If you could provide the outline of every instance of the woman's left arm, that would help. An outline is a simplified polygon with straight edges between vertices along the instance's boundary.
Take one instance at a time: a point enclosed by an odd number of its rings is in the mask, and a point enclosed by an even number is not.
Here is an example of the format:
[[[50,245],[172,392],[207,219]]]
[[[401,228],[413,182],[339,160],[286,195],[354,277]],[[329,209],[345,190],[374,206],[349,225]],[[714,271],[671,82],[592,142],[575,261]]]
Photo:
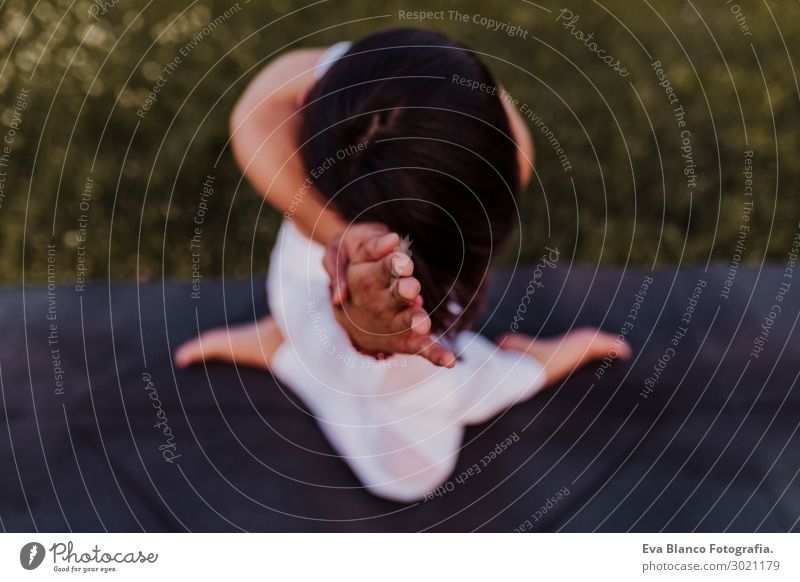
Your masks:
[[[535,152],[533,142],[527,124],[522,117],[517,109],[513,106],[509,100],[501,98],[501,102],[507,114],[513,139],[517,148],[517,159],[519,170],[521,190],[526,187],[531,177],[535,161]]]

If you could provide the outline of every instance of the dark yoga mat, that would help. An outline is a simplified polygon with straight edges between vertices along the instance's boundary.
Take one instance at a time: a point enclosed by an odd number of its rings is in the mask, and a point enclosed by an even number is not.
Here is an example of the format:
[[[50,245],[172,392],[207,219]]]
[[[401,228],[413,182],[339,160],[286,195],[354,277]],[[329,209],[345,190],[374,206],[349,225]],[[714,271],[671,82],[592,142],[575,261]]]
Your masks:
[[[365,531],[553,531],[786,531],[799,529],[800,395],[797,386],[800,358],[797,325],[800,288],[787,288],[784,266],[737,271],[728,298],[723,298],[728,268],[664,270],[653,273],[528,267],[495,275],[484,332],[490,336],[509,330],[515,321],[521,331],[551,335],[579,325],[595,325],[616,333],[624,328],[637,353],[627,364],[591,365],[555,388],[469,431],[457,470],[449,483],[431,499],[407,506],[376,498],[360,488],[352,472],[335,454],[302,404],[266,373],[220,365],[174,371],[168,354],[200,329],[253,319],[266,311],[262,279],[203,283],[197,300],[189,283],[93,284],[80,293],[70,286],[6,289],[0,292],[0,384],[3,410],[0,443],[0,518],[6,531]]]

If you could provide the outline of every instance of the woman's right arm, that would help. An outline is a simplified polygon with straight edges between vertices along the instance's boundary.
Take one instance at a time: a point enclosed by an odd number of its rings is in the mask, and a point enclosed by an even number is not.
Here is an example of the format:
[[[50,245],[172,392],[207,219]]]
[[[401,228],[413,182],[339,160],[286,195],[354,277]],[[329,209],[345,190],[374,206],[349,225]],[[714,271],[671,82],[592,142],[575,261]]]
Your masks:
[[[377,239],[391,242],[393,236],[384,225],[366,223],[351,228],[330,206],[326,206],[320,193],[306,183],[307,173],[297,149],[303,100],[315,82],[315,67],[324,49],[303,49],[286,53],[269,64],[250,83],[234,108],[230,121],[231,141],[235,160],[250,183],[281,213],[290,212],[295,225],[307,236],[328,247],[325,269],[335,278],[334,309],[338,316],[348,307],[348,316],[336,318],[353,339],[360,335],[366,349],[385,352],[418,353],[440,365],[449,365],[453,354],[431,342],[425,326],[411,326],[412,321],[428,321],[419,296],[419,285],[411,275],[414,263],[409,259],[407,276],[401,275],[393,288],[388,277],[384,286],[376,286],[370,272],[382,272],[393,252],[394,244],[376,245]],[[369,257],[361,256],[359,268],[354,270],[366,275],[352,278],[350,288],[346,285],[349,259],[369,247],[373,252]],[[404,297],[402,290],[410,290]]]
[[[235,160],[250,183],[281,213],[291,212],[293,219],[302,232],[325,246],[345,231],[346,223],[329,207],[325,207],[322,196],[313,188],[304,187],[306,172],[299,154],[297,140],[301,119],[300,108],[305,95],[315,82],[314,68],[324,49],[303,49],[290,52],[277,58],[262,70],[248,86],[234,108],[230,121],[231,141]]]

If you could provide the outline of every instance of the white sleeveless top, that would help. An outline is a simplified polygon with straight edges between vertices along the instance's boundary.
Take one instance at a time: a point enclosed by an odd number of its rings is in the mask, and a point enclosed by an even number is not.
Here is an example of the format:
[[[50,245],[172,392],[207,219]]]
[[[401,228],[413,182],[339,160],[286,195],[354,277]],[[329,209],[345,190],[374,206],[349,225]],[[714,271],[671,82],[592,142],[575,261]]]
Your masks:
[[[436,367],[420,356],[397,355],[381,361],[355,351],[345,331],[336,322],[330,302],[329,278],[322,265],[325,248],[304,236],[289,220],[283,222],[272,254],[267,283],[270,310],[284,338],[273,359],[272,370],[276,377],[300,396],[315,417],[325,435],[369,491],[403,503],[419,500],[445,482],[455,467],[466,425],[481,423],[514,404],[535,394],[546,383],[543,368],[534,358],[513,352],[503,352],[482,336],[466,331],[458,334],[453,346],[460,359],[452,369]],[[314,73],[319,79],[352,45],[342,41],[329,48],[319,60]]]
[[[336,322],[330,302],[329,278],[322,265],[324,247],[308,239],[289,221],[283,222],[272,254],[267,283],[270,310],[284,338],[272,361],[272,371],[279,380],[298,394],[310,409],[327,438],[365,486],[375,494],[405,503],[420,499],[447,480],[456,463],[466,425],[484,422],[508,407],[535,394],[545,383],[543,368],[534,358],[514,352],[501,351],[486,338],[468,331],[459,334],[453,344],[460,361],[451,369],[436,367],[420,356],[396,355],[380,361],[355,351],[345,331]]]

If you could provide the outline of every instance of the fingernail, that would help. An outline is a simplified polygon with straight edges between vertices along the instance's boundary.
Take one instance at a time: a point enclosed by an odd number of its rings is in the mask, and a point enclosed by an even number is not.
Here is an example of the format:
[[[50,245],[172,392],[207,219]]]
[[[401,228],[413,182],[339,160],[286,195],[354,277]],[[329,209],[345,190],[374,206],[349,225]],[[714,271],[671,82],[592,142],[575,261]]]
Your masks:
[[[415,283],[411,280],[405,279],[401,279],[398,284],[398,290],[401,296],[405,299],[412,299],[415,294],[416,294],[417,290]]]
[[[407,256],[403,255],[396,255],[392,261],[392,265],[395,275],[400,276],[404,273],[408,266],[410,260]]]

